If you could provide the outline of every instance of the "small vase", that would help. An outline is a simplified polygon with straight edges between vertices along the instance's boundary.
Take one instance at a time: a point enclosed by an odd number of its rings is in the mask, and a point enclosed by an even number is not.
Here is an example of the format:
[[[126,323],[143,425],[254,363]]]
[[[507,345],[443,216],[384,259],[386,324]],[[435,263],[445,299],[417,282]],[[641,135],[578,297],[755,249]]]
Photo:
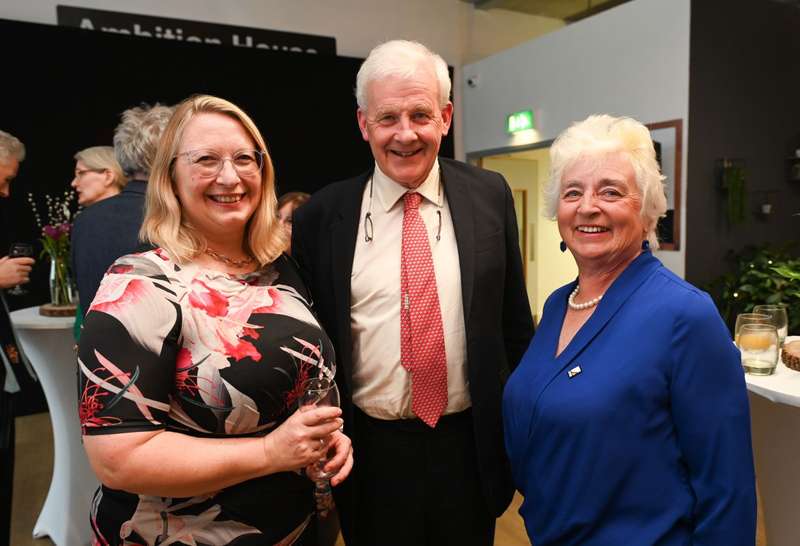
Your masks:
[[[51,304],[58,306],[64,306],[71,305],[73,301],[72,284],[67,263],[65,258],[51,256],[51,262],[49,282],[50,290]]]

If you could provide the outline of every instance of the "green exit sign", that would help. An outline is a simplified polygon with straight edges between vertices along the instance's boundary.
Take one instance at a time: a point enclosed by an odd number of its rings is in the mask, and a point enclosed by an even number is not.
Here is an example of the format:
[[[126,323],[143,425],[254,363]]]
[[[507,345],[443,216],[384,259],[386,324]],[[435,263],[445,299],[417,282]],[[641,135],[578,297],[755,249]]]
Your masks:
[[[534,128],[534,118],[532,110],[526,110],[524,111],[516,112],[507,116],[507,132],[511,134],[522,131],[529,130]]]

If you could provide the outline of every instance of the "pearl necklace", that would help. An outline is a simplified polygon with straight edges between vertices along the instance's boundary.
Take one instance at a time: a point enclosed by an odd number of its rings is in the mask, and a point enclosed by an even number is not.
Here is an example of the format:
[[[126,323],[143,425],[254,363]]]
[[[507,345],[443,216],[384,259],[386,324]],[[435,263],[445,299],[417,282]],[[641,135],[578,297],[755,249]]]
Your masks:
[[[253,256],[248,256],[240,260],[234,259],[219,253],[212,249],[206,248],[204,252],[211,257],[216,260],[224,263],[235,268],[240,269],[245,267],[251,264],[254,260]]]
[[[595,298],[583,303],[575,303],[574,299],[578,294],[580,289],[580,285],[576,285],[576,287],[570,295],[568,299],[568,304],[571,309],[578,311],[593,307],[599,303],[602,298],[604,294],[602,294]]]

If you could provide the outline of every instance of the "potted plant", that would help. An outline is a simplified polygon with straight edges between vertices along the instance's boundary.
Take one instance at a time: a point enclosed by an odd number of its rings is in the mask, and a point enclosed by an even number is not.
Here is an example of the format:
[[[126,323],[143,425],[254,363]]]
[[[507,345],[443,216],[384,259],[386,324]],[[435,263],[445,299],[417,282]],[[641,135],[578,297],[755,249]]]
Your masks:
[[[800,335],[800,259],[789,252],[790,246],[778,247],[764,245],[756,247],[749,247],[738,253],[729,252],[729,257],[735,262],[734,271],[717,278],[706,287],[712,295],[723,318],[732,330],[738,313],[751,312],[754,306],[760,304],[786,304],[789,320],[789,335]]]

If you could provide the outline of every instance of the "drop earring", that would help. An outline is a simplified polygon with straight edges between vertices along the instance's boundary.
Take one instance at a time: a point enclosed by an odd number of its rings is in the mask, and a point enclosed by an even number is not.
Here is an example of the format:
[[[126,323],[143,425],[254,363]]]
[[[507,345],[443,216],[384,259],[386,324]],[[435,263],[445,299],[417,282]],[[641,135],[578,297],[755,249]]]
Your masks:
[[[567,246],[565,242],[563,241],[561,241],[559,247],[562,253],[566,251],[567,250]]]
[[[650,249],[650,244],[648,240],[644,240],[641,246],[642,250],[646,250],[645,251]]]

